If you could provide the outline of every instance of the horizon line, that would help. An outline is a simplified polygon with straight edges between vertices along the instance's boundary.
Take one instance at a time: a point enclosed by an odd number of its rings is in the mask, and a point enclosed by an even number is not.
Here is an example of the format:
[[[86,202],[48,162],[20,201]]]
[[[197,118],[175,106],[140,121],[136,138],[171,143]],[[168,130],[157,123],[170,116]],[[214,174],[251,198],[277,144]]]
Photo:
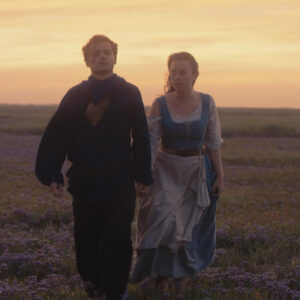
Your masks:
[[[217,109],[287,109],[300,110],[300,107],[268,107],[242,106],[217,106]],[[59,103],[48,103],[44,104],[28,103],[12,103],[0,102],[0,106],[18,106],[22,107],[29,106],[40,106],[44,107],[49,106],[54,106],[58,107],[59,105]],[[145,108],[147,108],[151,107],[151,105],[144,105]]]

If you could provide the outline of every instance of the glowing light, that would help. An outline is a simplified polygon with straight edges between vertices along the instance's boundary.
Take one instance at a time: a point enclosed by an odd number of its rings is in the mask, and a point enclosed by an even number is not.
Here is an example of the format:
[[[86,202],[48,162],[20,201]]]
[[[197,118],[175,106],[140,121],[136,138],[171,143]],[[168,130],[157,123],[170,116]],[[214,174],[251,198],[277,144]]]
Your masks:
[[[188,2],[180,0],[166,1],[141,0],[95,1],[89,0],[63,1],[13,0],[0,3],[0,33],[1,37],[0,76],[0,102],[45,103],[58,103],[68,88],[86,78],[89,73],[82,59],[81,48],[92,35],[98,33],[106,34],[119,44],[118,64],[115,71],[140,87],[146,104],[150,104],[155,96],[162,93],[166,69],[166,60],[170,53],[183,50],[191,52],[198,60],[200,67],[200,75],[196,87],[214,95],[218,106],[243,106],[300,107],[300,88],[297,82],[300,77],[300,2],[295,0],[252,0],[240,1],[232,0],[224,1],[220,0],[204,1],[193,0]]]

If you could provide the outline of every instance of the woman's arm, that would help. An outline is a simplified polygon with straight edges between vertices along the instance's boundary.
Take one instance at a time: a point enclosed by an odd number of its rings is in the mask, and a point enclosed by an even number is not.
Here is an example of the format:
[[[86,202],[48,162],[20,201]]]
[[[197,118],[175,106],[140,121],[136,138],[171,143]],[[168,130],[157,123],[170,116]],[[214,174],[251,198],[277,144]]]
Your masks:
[[[216,196],[220,196],[224,189],[224,175],[222,163],[221,153],[221,149],[217,149],[219,150],[213,150],[208,152],[209,157],[217,174],[217,177],[213,185],[212,192],[213,195]]]
[[[221,135],[221,126],[218,113],[216,107],[215,103],[212,97],[210,97],[209,121],[208,123],[207,130],[204,143],[207,150],[208,150],[208,154],[210,159],[217,174],[217,177],[213,185],[212,192],[214,196],[219,196],[223,192],[224,188],[224,175],[222,163],[221,152],[221,145],[223,142]]]
[[[154,100],[153,104],[152,104],[150,112],[147,119],[148,120],[149,134],[150,142],[151,146],[151,150],[152,168],[152,170],[156,160],[156,159],[161,137],[161,118],[160,113],[159,104],[157,100]]]

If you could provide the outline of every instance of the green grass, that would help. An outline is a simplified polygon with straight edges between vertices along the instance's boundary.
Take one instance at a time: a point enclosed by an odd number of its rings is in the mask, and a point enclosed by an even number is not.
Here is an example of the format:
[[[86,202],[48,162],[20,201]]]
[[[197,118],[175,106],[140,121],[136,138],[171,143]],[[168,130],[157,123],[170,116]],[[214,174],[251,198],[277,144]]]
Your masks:
[[[300,138],[282,137],[271,138],[251,137],[236,137],[234,138],[225,138],[225,142],[223,146],[223,158],[226,163],[233,165],[239,165],[257,167],[275,167],[296,166],[300,166],[299,152],[300,150]]]
[[[24,105],[0,105],[0,130],[5,132],[19,134],[31,134],[40,135],[44,131],[45,127],[53,114],[56,110],[58,106],[52,105],[46,106]]]
[[[299,279],[294,271],[300,264],[300,191],[299,187],[300,175],[299,110],[225,109],[219,109],[223,127],[227,130],[222,151],[224,160],[225,182],[225,190],[218,203],[216,220],[218,229],[217,254],[214,264],[189,283],[185,293],[189,300],[209,299],[214,300],[292,300],[291,296],[276,296],[273,291],[290,278],[289,289],[300,290]],[[11,254],[28,253],[40,257],[39,266],[36,259],[27,263],[26,267],[19,264],[10,264],[5,272],[0,264],[0,282],[6,279],[9,285],[27,291],[29,276],[39,274],[38,283],[47,280],[48,285],[44,292],[38,292],[42,299],[56,300],[60,299],[81,300],[88,299],[79,281],[72,282],[71,278],[76,274],[74,248],[72,235],[73,221],[71,198],[66,192],[62,199],[57,199],[51,195],[49,188],[41,185],[34,176],[34,160],[41,133],[54,110],[55,106],[0,106],[0,201],[0,258],[6,248]],[[153,281],[147,287],[129,284],[129,289],[134,300],[152,300],[154,296]],[[274,134],[264,130],[269,125],[278,124],[289,131],[284,134],[280,130]],[[9,300],[28,299],[18,289]],[[50,261],[60,278],[53,278],[49,269]],[[134,237],[136,223],[133,222],[133,232]],[[260,133],[254,136],[258,127]],[[36,285],[29,285],[34,290]],[[293,128],[297,134],[293,136]],[[267,286],[272,283],[272,288]]]
[[[257,136],[274,137],[300,137],[300,109],[265,109],[243,108],[220,108],[219,112],[224,137],[241,136],[252,136],[259,137]]]
[[[223,137],[247,136],[266,137],[300,137],[300,109],[263,109],[241,108],[219,108],[219,112],[222,125]],[[58,106],[53,105],[49,106],[21,105],[0,105],[0,130],[7,132],[19,134],[41,134],[52,115]],[[147,112],[150,107],[146,107]]]

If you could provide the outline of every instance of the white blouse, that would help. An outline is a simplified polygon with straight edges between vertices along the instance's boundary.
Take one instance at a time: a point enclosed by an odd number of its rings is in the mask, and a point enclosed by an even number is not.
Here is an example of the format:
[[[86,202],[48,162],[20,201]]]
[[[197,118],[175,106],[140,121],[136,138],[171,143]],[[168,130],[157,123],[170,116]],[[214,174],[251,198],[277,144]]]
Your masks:
[[[221,135],[221,127],[218,113],[216,107],[215,103],[212,97],[210,95],[209,112],[209,119],[204,140],[204,144],[208,151],[211,151],[220,149],[223,142]],[[155,117],[149,115],[147,118],[149,130],[149,136],[151,145],[152,163],[152,168],[156,159],[158,148],[160,143],[161,135],[161,116]],[[200,118],[202,109],[202,101],[199,101],[199,103],[195,110],[191,113],[185,116],[182,116],[169,112],[171,117],[174,122],[185,122],[197,120]]]

